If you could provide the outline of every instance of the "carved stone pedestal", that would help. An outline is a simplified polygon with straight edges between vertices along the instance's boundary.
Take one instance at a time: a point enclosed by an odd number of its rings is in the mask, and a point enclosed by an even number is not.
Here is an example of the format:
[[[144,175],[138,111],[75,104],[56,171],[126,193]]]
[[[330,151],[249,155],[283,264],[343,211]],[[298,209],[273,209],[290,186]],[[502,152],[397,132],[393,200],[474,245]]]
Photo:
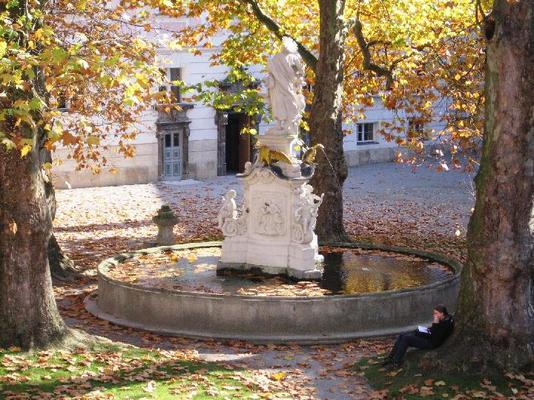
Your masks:
[[[305,99],[302,93],[305,72],[303,63],[298,53],[298,46],[290,37],[283,37],[283,50],[274,55],[267,64],[268,76],[266,81],[269,101],[275,126],[258,138],[258,158],[254,165],[248,163],[243,174],[238,175],[244,186],[244,204],[238,210],[235,200],[235,191],[231,190],[226,195],[218,217],[219,227],[225,236],[219,268],[224,269],[230,268],[244,270],[258,268],[269,274],[285,274],[300,279],[319,279],[322,274],[322,257],[318,253],[317,237],[314,232],[317,214],[322,198],[312,193],[312,187],[307,183],[313,174],[314,147],[298,158],[303,143],[298,139],[298,129],[305,106]]]
[[[242,206],[237,208],[234,199],[236,191],[229,191],[219,214],[219,225],[225,237],[222,247],[222,254],[218,268],[243,270],[258,269],[268,274],[286,274],[297,279],[319,279],[322,274],[321,264],[323,257],[318,254],[317,237],[313,231],[319,206],[323,198],[313,194],[311,185],[307,184],[309,177],[299,177],[295,178],[277,175],[275,171],[282,172],[281,168],[248,164],[244,174],[238,175],[244,186],[245,197]]]

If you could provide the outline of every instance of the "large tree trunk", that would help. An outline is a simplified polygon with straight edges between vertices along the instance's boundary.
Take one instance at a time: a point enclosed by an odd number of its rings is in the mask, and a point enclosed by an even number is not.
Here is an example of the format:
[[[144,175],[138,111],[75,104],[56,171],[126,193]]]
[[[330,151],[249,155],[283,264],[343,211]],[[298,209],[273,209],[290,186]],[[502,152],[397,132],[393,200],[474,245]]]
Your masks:
[[[0,347],[19,346],[25,349],[36,347],[46,347],[62,340],[66,337],[68,330],[58,311],[54,296],[48,260],[48,246],[51,229],[51,210],[48,203],[45,185],[45,176],[42,167],[41,151],[46,137],[42,128],[31,127],[23,122],[18,129],[14,120],[6,117],[0,125],[0,131],[11,132],[17,137],[27,139],[32,149],[24,156],[16,149],[9,149],[0,143]],[[35,77],[27,81],[24,89],[7,87],[7,98],[11,101],[32,99],[36,93],[46,93],[43,73],[35,66],[34,71]],[[0,11],[8,11],[10,17],[15,21],[22,17],[33,16],[31,29],[35,30],[42,26],[39,16],[30,14],[37,9],[29,6],[27,2],[18,2],[8,6],[0,5]],[[25,49],[30,32],[21,32],[18,38],[19,45]],[[42,116],[36,110],[31,116],[38,124]],[[34,52],[42,50],[38,47]],[[39,2],[38,7],[44,6]]]
[[[456,333],[438,353],[436,359],[440,359],[442,368],[469,369],[476,371],[487,369],[519,369],[533,365],[534,357],[534,222],[533,210],[534,190],[534,84],[534,0],[513,1],[495,0],[493,13],[487,19],[485,34],[488,43],[487,50],[485,92],[486,100],[484,141],[480,169],[476,178],[477,199],[474,212],[470,220],[467,237],[468,245],[468,259],[462,276]]]
[[[318,165],[312,183],[317,193],[324,193],[324,199],[319,211],[316,231],[320,241],[324,243],[340,241],[345,241],[347,237],[343,224],[343,209],[342,186],[347,176],[347,168],[344,157],[341,108],[343,88],[343,70],[344,52],[343,48],[346,34],[343,12],[345,4],[345,0],[319,0],[320,12],[320,51],[316,71],[316,83],[314,89],[314,99],[311,107],[309,120],[312,144],[322,143],[325,147],[326,156],[320,152],[317,157]]]
[[[34,139],[33,150],[22,159],[18,151],[6,150],[4,146],[0,146],[0,330],[0,347],[17,346],[24,348],[45,347],[63,338],[67,330],[58,311],[53,293],[47,251],[51,227],[51,217],[45,193],[45,188],[37,144]]]

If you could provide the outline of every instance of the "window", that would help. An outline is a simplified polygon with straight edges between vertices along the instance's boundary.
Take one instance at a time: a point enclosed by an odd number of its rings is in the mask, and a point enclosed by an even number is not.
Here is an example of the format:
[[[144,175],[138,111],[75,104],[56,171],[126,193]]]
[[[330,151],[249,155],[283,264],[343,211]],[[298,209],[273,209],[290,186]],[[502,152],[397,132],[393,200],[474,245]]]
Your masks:
[[[70,107],[69,100],[66,93],[63,91],[59,91],[61,92],[57,93],[51,97],[51,104],[55,104],[57,108],[58,111],[63,112],[68,112]]]
[[[181,89],[179,85],[172,84],[173,82],[181,80],[182,72],[181,68],[173,68],[175,67],[165,70],[161,70],[162,75],[164,75],[166,81],[168,81],[168,85],[161,86],[159,89],[160,91],[169,90],[173,96],[173,100],[177,103],[181,102]]]
[[[429,140],[430,138],[429,134],[425,129],[425,124],[419,121],[415,118],[411,118],[409,119],[408,120],[408,130],[407,134],[408,138],[417,138],[421,140]]]
[[[374,141],[374,123],[359,123],[355,126],[357,127],[356,133],[357,131],[357,142],[359,143],[372,142]]]
[[[171,83],[170,89],[170,90],[174,97],[174,99],[178,104],[181,100],[180,86],[176,85],[173,85],[172,82],[178,81],[181,80],[181,68],[170,68],[169,71],[169,75]]]

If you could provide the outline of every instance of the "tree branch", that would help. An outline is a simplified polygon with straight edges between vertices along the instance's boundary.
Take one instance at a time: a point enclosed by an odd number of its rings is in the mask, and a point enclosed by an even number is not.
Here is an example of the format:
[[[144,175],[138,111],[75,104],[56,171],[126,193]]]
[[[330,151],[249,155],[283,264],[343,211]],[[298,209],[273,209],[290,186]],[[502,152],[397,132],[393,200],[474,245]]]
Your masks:
[[[358,18],[355,18],[353,22],[353,26],[356,38],[359,46],[362,53],[363,59],[363,68],[375,72],[378,76],[382,76],[386,78],[386,89],[389,90],[392,88],[394,80],[392,70],[382,66],[373,63],[370,51],[369,49],[370,45],[366,40],[363,34],[363,30],[361,22]]]
[[[306,64],[315,72],[317,64],[317,57],[305,46],[294,38],[287,34],[283,32],[279,24],[275,22],[272,18],[265,14],[258,4],[256,0],[241,0],[242,2],[251,6],[253,12],[257,19],[279,39],[281,40],[284,36],[287,36],[294,40],[298,47],[298,51],[301,56]]]

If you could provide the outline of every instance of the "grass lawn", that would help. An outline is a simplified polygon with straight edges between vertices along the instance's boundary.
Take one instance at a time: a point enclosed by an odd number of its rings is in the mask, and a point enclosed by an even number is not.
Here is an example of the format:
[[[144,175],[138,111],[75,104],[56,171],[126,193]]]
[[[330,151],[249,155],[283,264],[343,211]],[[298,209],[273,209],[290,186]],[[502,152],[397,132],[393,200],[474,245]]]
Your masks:
[[[445,375],[435,372],[409,374],[402,370],[388,370],[380,365],[382,358],[368,358],[362,360],[355,365],[355,369],[362,375],[366,377],[372,387],[376,390],[383,390],[388,399],[452,399],[456,400],[477,398],[484,399],[534,399],[534,374],[515,374],[511,373],[501,376],[491,378],[478,375],[457,374],[453,375]]]
[[[95,399],[222,399],[228,398],[253,399],[272,398],[273,394],[253,383],[247,371],[236,369],[229,365],[222,365],[198,361],[190,354],[179,352],[106,345],[87,350],[81,349],[72,352],[60,351],[47,351],[31,353],[23,353],[18,349],[0,350],[0,399],[47,399],[70,398]]]

